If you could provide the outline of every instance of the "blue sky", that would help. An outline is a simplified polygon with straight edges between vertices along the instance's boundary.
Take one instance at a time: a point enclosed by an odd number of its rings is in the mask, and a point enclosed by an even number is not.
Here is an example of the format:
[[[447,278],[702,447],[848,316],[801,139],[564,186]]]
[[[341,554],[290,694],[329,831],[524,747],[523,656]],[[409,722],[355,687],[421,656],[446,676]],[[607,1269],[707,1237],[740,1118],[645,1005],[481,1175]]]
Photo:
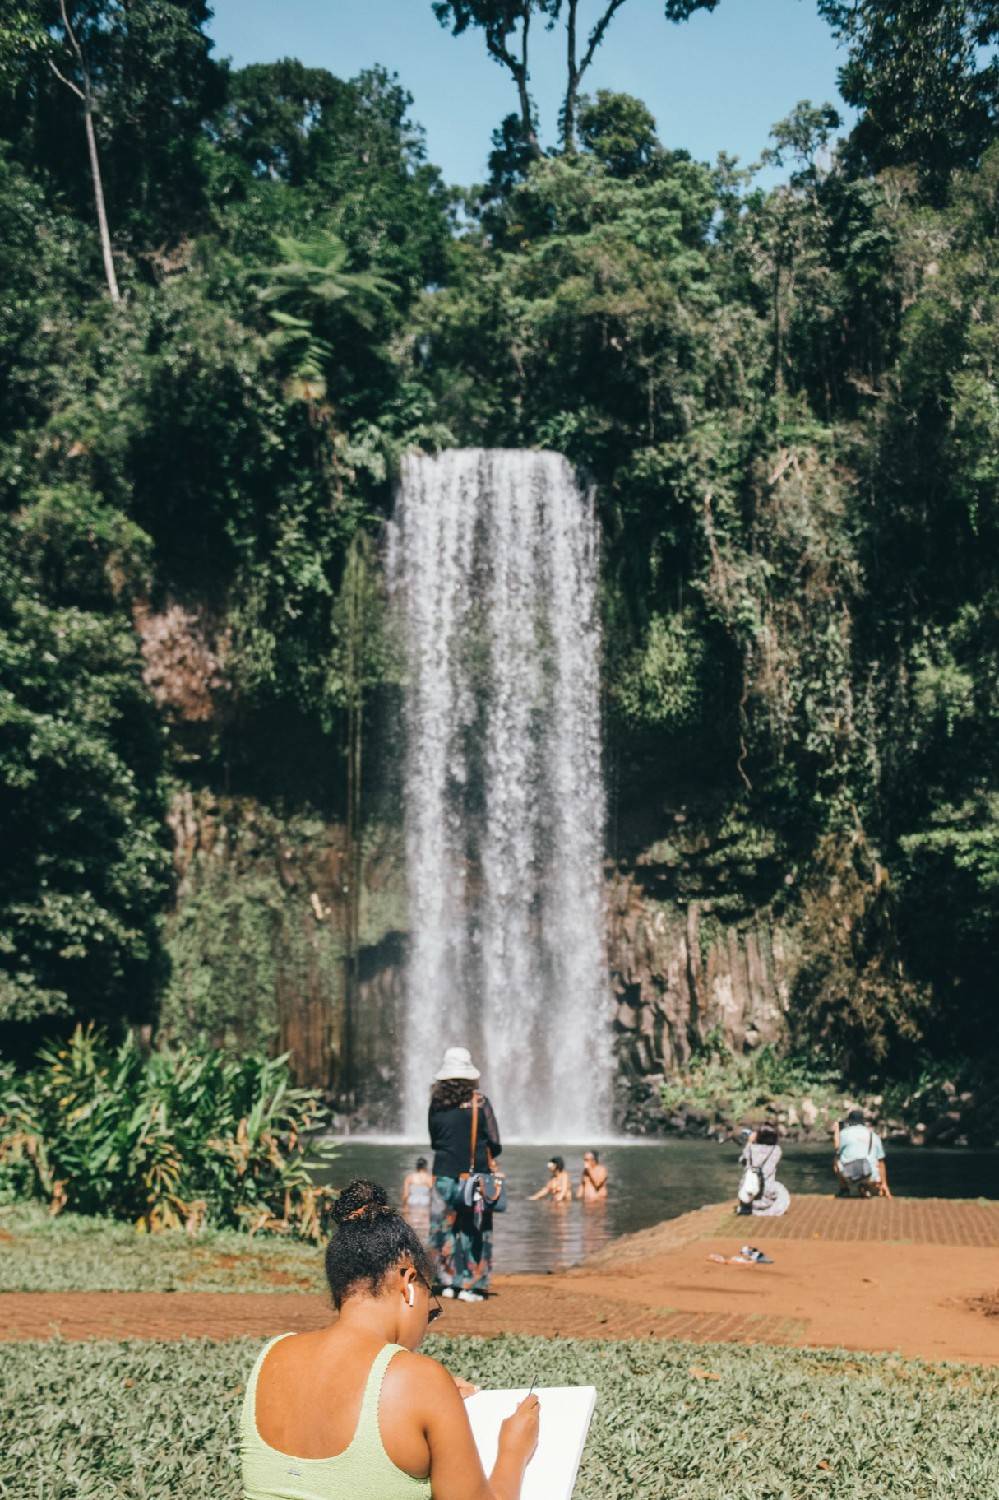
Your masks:
[[[755,160],[766,145],[769,128],[803,98],[840,104],[835,77],[842,56],[812,0],[721,0],[715,13],[701,12],[679,26],[664,21],[662,0],[629,0],[615,18],[584,86],[589,91],[604,87],[636,94],[652,108],[663,143],[712,162],[722,149],[738,155],[745,165]],[[508,74],[488,58],[479,32],[454,39],[435,20],[429,0],[214,0],[215,17],[210,27],[218,55],[231,56],[236,66],[290,55],[346,78],[378,62],[395,72],[414,97],[413,115],[426,129],[429,155],[451,183],[467,184],[484,178],[492,128],[517,104]],[[544,141],[553,142],[562,75],[561,32],[548,36],[538,30],[532,64],[532,86],[541,110]],[[603,0],[583,0],[582,21],[590,24],[603,10]]]

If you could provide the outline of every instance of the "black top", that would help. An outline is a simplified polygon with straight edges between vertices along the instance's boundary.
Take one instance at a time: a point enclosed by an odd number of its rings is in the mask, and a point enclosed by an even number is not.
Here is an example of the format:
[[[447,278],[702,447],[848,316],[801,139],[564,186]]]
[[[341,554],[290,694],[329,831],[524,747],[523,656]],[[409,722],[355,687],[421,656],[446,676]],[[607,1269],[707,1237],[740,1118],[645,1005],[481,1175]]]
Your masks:
[[[470,1104],[449,1109],[429,1112],[429,1130],[431,1145],[434,1151],[433,1172],[435,1177],[458,1178],[470,1168],[472,1109]],[[480,1094],[475,1170],[485,1172],[489,1170],[488,1154],[498,1158],[502,1149],[495,1115],[489,1100]]]

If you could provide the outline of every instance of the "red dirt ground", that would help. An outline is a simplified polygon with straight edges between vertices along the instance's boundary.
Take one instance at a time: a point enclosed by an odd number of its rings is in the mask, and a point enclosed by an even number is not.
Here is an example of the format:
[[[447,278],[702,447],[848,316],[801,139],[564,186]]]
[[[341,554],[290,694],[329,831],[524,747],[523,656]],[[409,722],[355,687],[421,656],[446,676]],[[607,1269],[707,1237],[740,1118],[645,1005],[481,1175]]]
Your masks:
[[[580,1268],[548,1276],[496,1277],[495,1295],[479,1307],[447,1302],[441,1332],[485,1335],[508,1332],[556,1337],[664,1338],[890,1351],[928,1359],[999,1363],[999,1319],[985,1315],[999,1273],[999,1205],[938,1200],[854,1201],[798,1197],[786,1220],[741,1219],[717,1205],[619,1241]],[[257,1337],[320,1326],[331,1316],[322,1296],[276,1293],[11,1293],[0,1295],[0,1340],[108,1338]],[[774,1257],[771,1267],[718,1264],[707,1259],[711,1252],[731,1254],[748,1240]]]

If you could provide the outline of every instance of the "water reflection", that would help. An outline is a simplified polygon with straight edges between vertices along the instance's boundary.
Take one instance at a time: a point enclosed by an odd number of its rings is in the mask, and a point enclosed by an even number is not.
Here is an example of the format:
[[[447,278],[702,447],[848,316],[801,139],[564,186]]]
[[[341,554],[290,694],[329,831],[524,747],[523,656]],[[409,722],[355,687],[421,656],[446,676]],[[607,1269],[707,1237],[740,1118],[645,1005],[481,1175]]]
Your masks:
[[[505,1148],[501,1162],[507,1173],[509,1211],[495,1220],[495,1267],[498,1272],[543,1271],[578,1262],[614,1238],[711,1203],[735,1198],[739,1175],[738,1147],[702,1141],[618,1143],[601,1147],[601,1160],[609,1169],[608,1201],[597,1204],[528,1202],[551,1149],[563,1155],[574,1182],[579,1180],[583,1147],[513,1144]],[[999,1198],[999,1152],[924,1149],[892,1150],[889,1157],[890,1179],[895,1196]],[[320,1177],[341,1186],[355,1176],[370,1177],[387,1187],[391,1201],[399,1202],[402,1180],[412,1166],[414,1145],[352,1140],[340,1142],[338,1159]],[[791,1193],[832,1191],[829,1148],[788,1146],[781,1165],[781,1176]]]

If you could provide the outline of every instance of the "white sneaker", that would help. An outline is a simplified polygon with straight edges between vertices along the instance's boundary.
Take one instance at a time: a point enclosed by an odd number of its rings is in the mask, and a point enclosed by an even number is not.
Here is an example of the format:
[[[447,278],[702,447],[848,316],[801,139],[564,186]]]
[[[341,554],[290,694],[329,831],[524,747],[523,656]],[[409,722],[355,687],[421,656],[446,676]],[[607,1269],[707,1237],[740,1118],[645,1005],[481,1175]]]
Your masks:
[[[444,1286],[441,1291],[441,1296],[445,1299],[454,1299],[458,1294],[453,1286]]]
[[[469,1289],[463,1289],[458,1294],[458,1299],[468,1303],[482,1303],[485,1299],[483,1294]]]

